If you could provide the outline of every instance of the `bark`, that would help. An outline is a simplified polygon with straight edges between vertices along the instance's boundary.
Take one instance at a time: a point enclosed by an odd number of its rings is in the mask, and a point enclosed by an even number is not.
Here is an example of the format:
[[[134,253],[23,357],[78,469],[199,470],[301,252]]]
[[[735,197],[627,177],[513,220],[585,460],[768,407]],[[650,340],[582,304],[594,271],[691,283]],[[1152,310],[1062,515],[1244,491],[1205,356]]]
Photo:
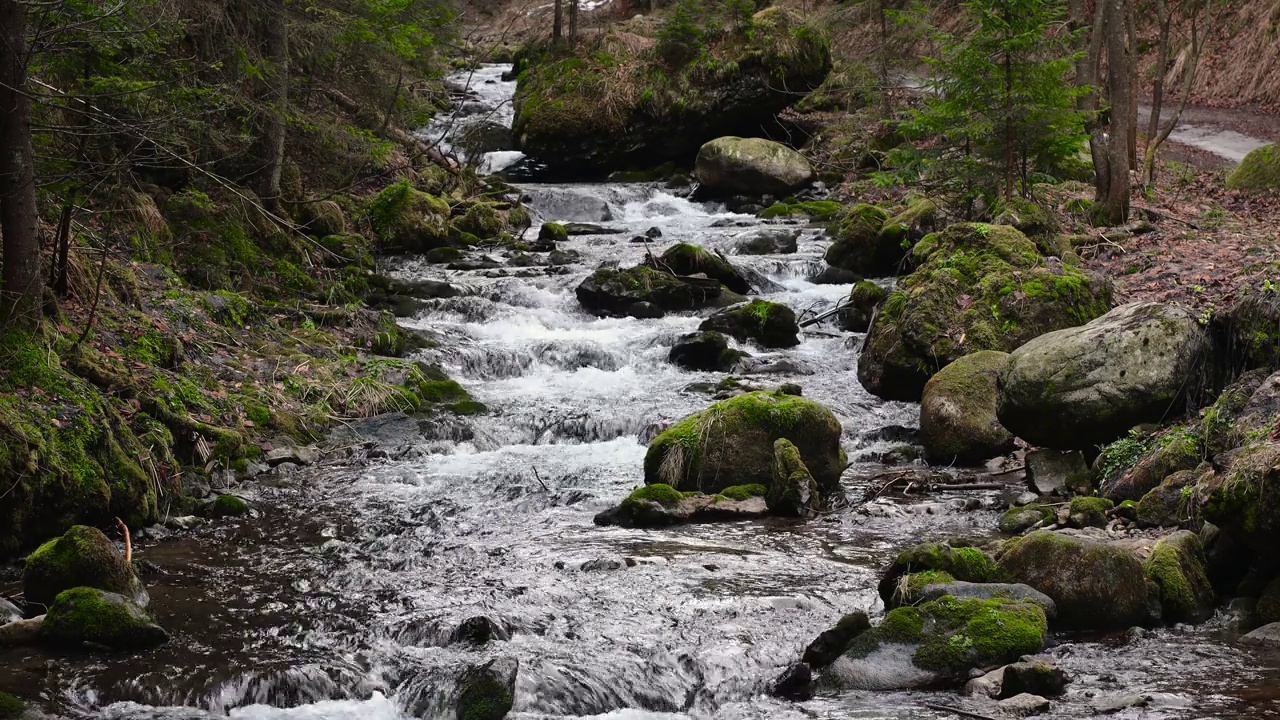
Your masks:
[[[261,140],[265,152],[264,165],[259,174],[259,195],[265,208],[274,212],[279,208],[281,174],[284,158],[286,134],[286,108],[288,96],[288,79],[289,73],[288,50],[287,13],[284,0],[268,0],[264,3],[263,32],[263,51],[266,64],[265,85],[263,99],[266,105]]]
[[[892,113],[892,109],[890,89],[889,62],[889,30],[887,0],[878,0],[878,10],[880,25],[880,34],[878,52],[878,71],[881,94],[881,110],[884,118],[889,118]]]
[[[569,0],[569,6],[568,10],[569,20],[569,43],[570,47],[576,47],[578,36],[578,16],[579,4],[578,0]]]
[[[1097,110],[1099,94],[1097,86],[1099,79],[1099,69],[1105,35],[1105,19],[1107,0],[1096,0],[1096,7],[1087,55],[1085,60],[1088,74],[1088,84],[1092,86],[1094,90],[1082,97],[1082,110]]]
[[[1130,130],[1127,113],[1133,94],[1130,66],[1132,59],[1127,53],[1126,42],[1126,0],[1103,0],[1107,7],[1104,31],[1106,35],[1111,114],[1111,135],[1107,143],[1107,164],[1108,184],[1105,209],[1109,225],[1122,225],[1128,219],[1130,198],[1130,158],[1128,153]]]
[[[1154,0],[1160,31],[1157,58],[1153,81],[1152,98],[1152,104],[1147,131],[1147,149],[1146,154],[1150,154],[1151,144],[1157,133],[1159,128],[1164,96],[1164,86],[1165,74],[1169,59],[1170,43],[1171,17],[1165,0]]]
[[[554,4],[553,27],[552,40],[554,44],[558,44],[562,41],[563,31],[563,0],[555,0]]]
[[[1006,167],[1005,200],[1012,199],[1014,179],[1015,160],[1014,145],[1015,133],[1012,106],[1012,63],[1010,54],[1007,50],[1004,54],[1005,86],[1005,159]]]
[[[0,287],[0,320],[6,329],[32,329],[39,325],[43,285],[40,267],[40,254],[31,134],[31,103],[25,94],[28,53],[26,45],[27,21],[24,6],[16,0],[0,0],[0,232],[3,236],[3,272]]]
[[[1128,102],[1124,108],[1128,126],[1127,143],[1130,168],[1137,168],[1137,162],[1138,90],[1140,86],[1137,61],[1138,47],[1134,6],[1136,0],[1125,0],[1125,23],[1127,38],[1127,65],[1130,75]]]

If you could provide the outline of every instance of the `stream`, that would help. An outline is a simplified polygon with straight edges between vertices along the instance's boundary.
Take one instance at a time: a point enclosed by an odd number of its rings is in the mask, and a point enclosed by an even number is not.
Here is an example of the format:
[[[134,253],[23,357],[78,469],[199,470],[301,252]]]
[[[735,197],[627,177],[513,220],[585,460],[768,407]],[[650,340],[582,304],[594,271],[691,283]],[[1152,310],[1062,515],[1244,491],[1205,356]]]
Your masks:
[[[875,588],[878,571],[902,545],[957,536],[994,535],[997,492],[958,492],[874,500],[806,522],[773,520],[646,530],[595,527],[591,519],[641,484],[645,442],[665,424],[706,406],[710,397],[687,387],[723,376],[685,371],[665,362],[671,343],[701,321],[688,313],[655,320],[594,318],[579,307],[573,289],[600,262],[637,263],[647,250],[630,239],[658,227],[654,252],[677,239],[731,252],[737,237],[761,224],[756,218],[690,202],[655,184],[520,185],[540,220],[594,222],[623,232],[573,237],[564,245],[582,258],[561,273],[538,267],[460,272],[410,261],[394,270],[401,277],[443,279],[466,290],[461,297],[434,301],[404,324],[431,330],[443,341],[420,359],[441,364],[491,410],[488,415],[425,425],[407,447],[357,463],[337,455],[314,467],[262,478],[247,489],[260,513],[146,541],[136,554],[161,569],[147,580],[158,620],[173,636],[166,646],[138,655],[45,656],[38,648],[0,653],[0,668],[35,684],[70,717],[181,720],[227,716],[254,720],[452,717],[456,679],[465,668],[498,656],[519,659],[513,717],[648,720],[686,718],[953,718],[922,703],[994,709],[947,692],[849,692],[798,703],[770,699],[765,689],[814,637],[851,609],[883,613]],[[1150,696],[1148,707],[1121,710],[1118,718],[1262,717],[1278,713],[1280,661],[1235,644],[1222,613],[1208,624],[1103,637],[1057,638],[1048,653],[1075,679],[1047,717],[1095,718],[1099,703],[1134,693]],[[918,406],[881,401],[865,392],[855,377],[859,337],[826,322],[809,329],[798,347],[775,353],[746,348],[761,361],[742,381],[765,388],[793,382],[841,418],[844,446],[855,463],[843,479],[851,498],[861,498],[878,456],[918,423]],[[834,306],[850,288],[810,283],[826,245],[819,228],[797,227],[802,233],[797,254],[733,258],[777,283],[764,297],[813,314]],[[480,647],[449,642],[455,627],[474,616],[487,616],[510,637]],[[471,78],[480,108],[502,107],[515,89],[491,65]]]

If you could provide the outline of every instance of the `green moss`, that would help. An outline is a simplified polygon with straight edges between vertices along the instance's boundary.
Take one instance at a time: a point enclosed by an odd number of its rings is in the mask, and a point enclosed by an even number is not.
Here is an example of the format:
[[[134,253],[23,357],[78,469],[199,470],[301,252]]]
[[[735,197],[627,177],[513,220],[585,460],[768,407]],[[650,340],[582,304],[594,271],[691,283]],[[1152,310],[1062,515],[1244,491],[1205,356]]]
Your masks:
[[[1227,189],[1246,190],[1262,190],[1280,188],[1280,144],[1273,144],[1257,148],[1250,152],[1228,176],[1226,180]]]
[[[748,485],[743,485],[727,487],[720,491],[720,494],[733,500],[740,501],[744,501],[754,497],[764,497],[768,491],[766,486],[759,484],[750,484]]]
[[[446,263],[455,262],[462,259],[464,256],[463,252],[457,248],[451,247],[434,248],[425,254],[425,260],[430,263]]]
[[[495,238],[505,228],[505,221],[491,203],[476,203],[466,210],[463,216],[455,221],[456,226],[463,231],[472,234],[481,239]]]
[[[954,582],[955,578],[949,573],[939,570],[928,570],[920,572],[908,574],[901,577],[895,593],[895,599],[898,604],[904,604],[913,603],[919,598],[925,587],[935,584],[946,584]]]
[[[844,207],[836,201],[824,200],[792,203],[776,203],[760,211],[757,215],[764,219],[770,219],[797,216],[806,216],[813,220],[826,222],[837,219]]]
[[[638,488],[631,493],[625,501],[630,502],[652,501],[668,507],[677,505],[683,497],[681,493],[669,485],[658,483]]]
[[[112,601],[100,591],[92,588],[80,587],[67,590],[59,594],[50,608],[40,629],[42,637],[56,644],[76,644],[87,642],[118,649],[137,649],[160,644],[168,638],[143,610],[130,602]]]
[[[539,231],[539,239],[550,240],[557,242],[566,242],[568,239],[567,231],[564,225],[559,223],[550,222],[544,223]]]
[[[244,515],[249,512],[249,506],[247,502],[241,498],[234,495],[226,494],[221,494],[214,501],[212,510],[215,517],[232,517]]]
[[[423,252],[448,244],[448,237],[450,209],[448,203],[438,197],[417,190],[405,179],[387,187],[372,198],[367,207],[367,214],[375,231],[382,240],[390,244],[392,248],[414,252]]]
[[[1077,497],[1072,499],[1070,505],[1070,511],[1073,513],[1099,513],[1104,514],[1114,507],[1114,502],[1106,498],[1096,497],[1083,497]]]
[[[482,415],[488,412],[487,406],[479,402],[472,400],[464,400],[446,405],[446,409],[453,413],[458,415],[469,416]]]
[[[22,716],[25,711],[25,703],[16,697],[7,693],[0,692],[0,720],[16,720]]]
[[[258,426],[265,426],[271,422],[271,413],[268,408],[258,405],[253,405],[246,408],[246,416]]]

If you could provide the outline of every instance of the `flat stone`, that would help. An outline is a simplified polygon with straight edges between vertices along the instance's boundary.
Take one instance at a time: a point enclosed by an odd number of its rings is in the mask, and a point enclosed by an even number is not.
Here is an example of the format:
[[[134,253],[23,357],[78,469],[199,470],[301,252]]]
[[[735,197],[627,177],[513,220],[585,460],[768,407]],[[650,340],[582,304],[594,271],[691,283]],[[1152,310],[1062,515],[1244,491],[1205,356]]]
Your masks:
[[[1242,642],[1258,645],[1276,646],[1280,646],[1280,622],[1276,622],[1259,627],[1244,635],[1241,639]]]
[[[1024,716],[1037,715],[1050,710],[1050,703],[1045,697],[1024,693],[998,702],[997,706],[1002,713],[1015,716]]]
[[[31,619],[13,621],[0,626],[0,647],[11,647],[32,645],[38,642],[41,627],[46,616],[41,615]]]
[[[1005,667],[1001,667],[968,681],[963,690],[964,694],[983,697],[996,698],[1000,696],[1003,687]]]
[[[312,447],[278,447],[267,452],[264,459],[269,466],[274,468],[284,463],[291,463],[298,466],[306,466],[316,463],[320,457],[319,451]]]
[[[1094,710],[1101,714],[1111,714],[1135,707],[1144,707],[1150,703],[1150,697],[1145,695],[1131,694],[1126,694],[1097,699],[1093,706]]]

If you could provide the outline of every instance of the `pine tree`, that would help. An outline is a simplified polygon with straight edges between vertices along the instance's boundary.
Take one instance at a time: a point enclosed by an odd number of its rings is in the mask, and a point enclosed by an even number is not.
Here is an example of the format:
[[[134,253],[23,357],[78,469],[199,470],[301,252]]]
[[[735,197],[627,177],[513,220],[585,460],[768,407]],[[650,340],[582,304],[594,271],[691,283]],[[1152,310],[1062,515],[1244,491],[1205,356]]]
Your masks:
[[[935,31],[944,51],[936,58],[926,58],[935,71],[928,85],[932,92],[906,129],[943,139],[942,146],[931,151],[932,174],[960,187],[965,194],[999,192],[1008,200],[1016,189],[1026,196],[1034,173],[1053,173],[1076,162],[1085,138],[1082,115],[1075,108],[1081,89],[1068,82],[1077,53],[1073,52],[1074,36],[1062,22],[1064,10],[1061,0],[969,0],[962,5],[970,21],[970,32],[958,36]]]

